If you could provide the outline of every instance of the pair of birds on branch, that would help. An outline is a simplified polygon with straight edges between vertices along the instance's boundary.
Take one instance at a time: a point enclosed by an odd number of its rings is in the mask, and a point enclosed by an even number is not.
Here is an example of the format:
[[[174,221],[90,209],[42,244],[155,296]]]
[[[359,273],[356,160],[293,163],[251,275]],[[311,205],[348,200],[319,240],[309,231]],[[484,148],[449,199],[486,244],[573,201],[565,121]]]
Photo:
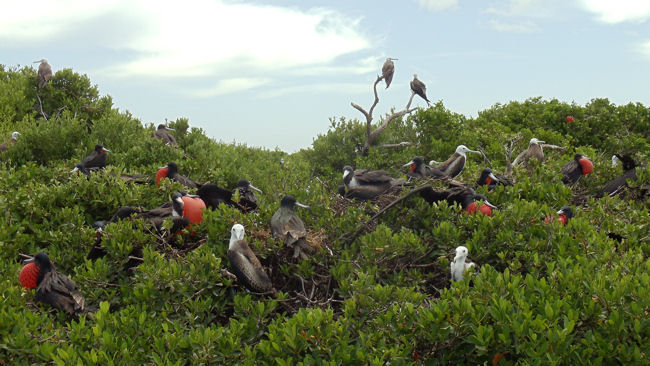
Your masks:
[[[378,80],[384,79],[387,89],[390,85],[394,75],[395,70],[395,66],[393,61],[398,59],[389,57],[385,61],[382,67],[382,74]],[[414,74],[414,78],[410,83],[410,87],[413,93],[416,94],[422,98],[427,102],[427,105],[430,105],[430,101],[426,95],[426,87],[424,83],[417,78],[417,74]]]

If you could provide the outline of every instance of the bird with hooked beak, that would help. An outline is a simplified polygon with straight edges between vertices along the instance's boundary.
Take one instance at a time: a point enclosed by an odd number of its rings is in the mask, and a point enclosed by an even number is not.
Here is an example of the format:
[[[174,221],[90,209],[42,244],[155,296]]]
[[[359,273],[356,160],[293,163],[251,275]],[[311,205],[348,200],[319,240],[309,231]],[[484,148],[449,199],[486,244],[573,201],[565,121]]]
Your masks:
[[[399,60],[391,57],[387,58],[382,67],[382,77],[384,80],[386,84],[386,89],[389,87],[392,81],[395,69],[394,68],[394,60]]]
[[[168,178],[181,184],[189,188],[199,188],[203,185],[196,182],[178,173],[178,167],[176,163],[171,162],[167,165],[159,168],[156,174],[156,184],[160,187],[160,181],[164,178]]]
[[[27,288],[36,288],[35,300],[42,303],[49,305],[58,310],[63,311],[70,315],[76,317],[80,314],[86,313],[85,300],[83,296],[77,287],[75,282],[55,269],[47,254],[43,252],[39,252],[34,258],[25,261],[26,265],[20,273],[20,278],[21,284]]]
[[[574,214],[572,209],[570,206],[566,205],[561,208],[561,209],[557,211],[558,216],[559,214],[558,221],[564,226],[566,226],[569,220],[574,217]],[[555,222],[555,217],[549,216],[547,216],[544,220],[545,223],[549,224],[553,222]]]
[[[480,151],[472,150],[468,148],[464,145],[458,145],[454,153],[445,161],[435,167],[452,178],[456,178],[462,171],[465,165],[466,161],[466,153],[470,152],[480,154]]]
[[[540,162],[543,161],[544,157],[542,146],[545,142],[537,139],[538,138],[531,138],[528,148],[520,153],[515,159],[512,164],[514,166],[521,163],[527,164],[531,158],[537,158]]]
[[[468,253],[468,249],[464,246],[460,246],[455,249],[455,255],[454,259],[451,263],[450,268],[451,266],[451,281],[464,281],[464,274],[469,268],[477,266],[475,263],[466,261]]]
[[[589,158],[583,155],[579,154],[575,154],[574,159],[564,165],[561,169],[563,175],[562,181],[565,185],[575,183],[584,175],[590,174],[593,169],[593,164]]]
[[[256,292],[268,292],[272,290],[272,283],[259,260],[247,243],[245,237],[245,230],[243,225],[239,224],[234,224],[231,230],[231,236],[227,253],[228,258],[233,272],[241,284],[250,290]]]
[[[38,70],[37,79],[37,87],[42,88],[50,81],[52,77],[52,69],[48,62],[44,57],[40,60],[35,61],[32,63],[40,63]]]
[[[178,146],[177,142],[175,138],[169,131],[176,131],[172,128],[167,127],[163,124],[159,124],[156,130],[152,134],[153,137],[162,141],[163,143],[173,147],[177,147]]]
[[[430,102],[427,97],[426,94],[426,87],[424,83],[417,78],[417,74],[413,74],[414,78],[410,83],[410,86],[413,93],[416,94],[425,100],[428,106],[430,106]]]
[[[311,253],[315,250],[307,243],[307,233],[304,224],[294,211],[295,206],[309,209],[309,206],[303,204],[297,201],[295,197],[288,195],[281,200],[280,207],[274,214],[271,219],[271,230],[272,234],[275,238],[283,241],[288,246],[294,249],[293,258],[299,257],[306,260],[308,257],[306,253]]]
[[[442,178],[446,176],[446,174],[438,169],[425,164],[423,158],[420,156],[416,156],[410,161],[402,166],[402,168],[408,167],[409,171],[406,175],[411,179],[421,179],[431,177],[436,178]]]
[[[491,168],[485,167],[481,173],[477,181],[477,186],[487,185],[489,190],[493,189],[499,184],[505,186],[511,186],[514,184],[506,176],[499,174],[494,174]]]
[[[237,184],[234,190],[231,191],[220,187],[216,184],[208,183],[203,184],[197,191],[198,196],[205,202],[206,206],[216,210],[220,204],[223,203],[229,206],[234,207],[245,213],[253,211],[257,208],[257,198],[254,192],[263,193],[260,189],[254,186],[247,179],[241,179]],[[239,200],[237,203],[233,198],[236,192],[239,194]]]
[[[87,172],[99,170],[104,168],[106,164],[107,157],[106,153],[111,151],[98,144],[95,147],[94,151],[83,159],[80,164],[75,165],[75,167],[70,173],[81,171],[87,174]]]

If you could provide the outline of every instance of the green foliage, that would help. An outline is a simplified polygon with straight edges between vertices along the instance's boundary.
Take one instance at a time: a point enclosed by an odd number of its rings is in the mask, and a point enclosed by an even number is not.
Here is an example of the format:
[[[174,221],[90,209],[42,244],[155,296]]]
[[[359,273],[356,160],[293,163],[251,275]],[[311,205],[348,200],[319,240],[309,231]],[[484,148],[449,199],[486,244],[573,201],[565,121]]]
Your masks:
[[[617,107],[605,99],[595,99],[585,106],[538,98],[494,106],[472,119],[448,110],[440,103],[392,122],[363,157],[357,154],[365,139],[365,125],[356,120],[333,119],[328,132],[314,139],[313,147],[293,154],[214,141],[184,118],[171,122],[180,148],[168,147],[152,137],[155,125],[143,125],[129,113],[112,109],[110,97],[102,97],[87,77],[61,69],[44,89],[36,90],[34,68],[13,69],[0,66],[0,133],[22,132],[19,140],[0,156],[0,279],[0,363],[23,364],[332,364],[489,364],[497,355],[505,355],[499,364],[648,364],[650,330],[649,204],[640,194],[650,183],[650,171],[642,167],[624,195],[597,200],[591,197],[609,180],[620,174],[620,167],[610,167],[610,154],[628,149],[639,162],[648,162],[650,121],[648,108],[636,103]],[[345,201],[335,195],[343,165],[386,170],[395,177],[405,176],[400,167],[416,155],[443,161],[460,144],[483,150],[490,162],[473,153],[458,179],[471,185],[486,165],[501,174],[507,165],[503,147],[519,132],[523,136],[515,155],[534,137],[569,149],[545,151],[546,160],[513,169],[514,187],[476,188],[499,207],[492,217],[470,216],[445,202],[429,205],[416,195],[403,200],[364,228],[360,227],[386,203]],[[200,182],[210,181],[230,190],[243,177],[262,189],[256,213],[246,214],[225,205],[204,212],[204,221],[175,237],[152,231],[143,220],[126,220],[108,225],[101,236],[107,255],[94,261],[85,259],[96,240],[92,222],[109,218],[121,206],[157,207],[183,186],[167,180],[160,185],[125,183],[120,174],[145,174],[153,178],[158,167],[176,161],[181,173]],[[21,254],[32,254],[46,250],[58,270],[74,279],[94,312],[75,321],[34,301],[34,292],[22,290],[18,282]],[[249,293],[223,270],[231,268],[226,255],[232,223],[245,225],[247,241],[271,276],[278,291],[274,296]],[[291,249],[269,236],[269,221],[284,194],[292,194],[312,209],[296,209],[309,231],[309,239],[323,248],[307,260],[291,259]],[[110,149],[107,169],[90,177],[68,173],[98,142]],[[572,187],[562,185],[560,168],[578,152],[592,157],[595,170]],[[480,265],[462,281],[450,284],[449,269],[455,247],[465,245],[472,260]],[[566,225],[544,223],[544,218],[571,202],[576,216]],[[381,149],[379,145],[410,140],[414,146]],[[622,236],[620,243],[610,238],[611,232]],[[37,92],[48,120],[42,118]],[[576,120],[567,125],[567,114]]]

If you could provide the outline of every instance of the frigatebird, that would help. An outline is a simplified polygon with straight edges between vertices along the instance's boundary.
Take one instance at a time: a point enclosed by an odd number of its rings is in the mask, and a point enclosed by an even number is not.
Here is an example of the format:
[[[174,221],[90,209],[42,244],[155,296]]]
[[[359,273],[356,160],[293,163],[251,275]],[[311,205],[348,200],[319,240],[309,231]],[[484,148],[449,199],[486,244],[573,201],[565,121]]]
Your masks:
[[[420,156],[416,156],[410,161],[402,166],[402,168],[409,167],[409,171],[406,175],[410,178],[426,178],[430,177],[435,178],[442,178],[448,175],[438,169],[425,164],[423,158]]]
[[[430,102],[427,97],[426,94],[426,87],[424,83],[417,78],[417,74],[414,74],[414,78],[410,83],[410,85],[412,92],[418,95],[426,101],[428,106],[430,106]]]
[[[210,208],[215,209],[222,203],[237,208],[243,212],[247,213],[253,211],[257,208],[257,198],[253,190],[263,194],[261,190],[254,186],[247,179],[241,179],[237,184],[236,188],[232,191],[222,188],[215,184],[209,183],[205,183],[198,189],[197,194],[205,203]],[[234,202],[233,197],[237,190],[239,194],[239,202]]]
[[[563,176],[562,181],[565,185],[575,183],[584,175],[590,174],[593,169],[593,163],[586,156],[579,154],[575,154],[574,159],[564,165],[561,169]]]
[[[280,207],[274,214],[271,219],[271,232],[274,237],[283,241],[288,246],[293,247],[294,251],[293,258],[300,257],[303,259],[309,258],[305,252],[313,253],[313,248],[307,243],[307,233],[304,224],[294,211],[294,207],[297,206],[304,208],[309,208],[309,206],[297,202],[296,198],[288,194],[281,200]]]
[[[17,140],[18,136],[20,136],[20,133],[16,131],[14,131],[11,136],[11,138],[7,141],[6,141],[1,144],[0,145],[0,152],[5,151],[7,151],[11,145],[15,143]]]
[[[75,282],[55,269],[47,254],[43,252],[39,252],[34,258],[25,261],[30,267],[25,268],[26,274],[21,271],[21,277],[28,275],[28,277],[36,278],[35,284],[36,290],[35,300],[51,306],[58,310],[63,311],[75,317],[88,311],[85,306],[85,299],[77,287]]]
[[[538,140],[537,138],[531,138],[528,148],[520,153],[515,159],[512,164],[513,166],[524,162],[526,165],[531,158],[536,158],[541,162],[544,158],[543,149],[541,144],[545,144],[545,141]]]
[[[52,69],[48,62],[44,57],[40,60],[35,61],[32,63],[40,63],[38,70],[37,81],[37,87],[42,88],[52,79]]]
[[[165,177],[180,183],[185,186],[189,188],[200,188],[202,184],[200,184],[178,173],[178,167],[176,163],[171,162],[166,166],[160,167],[156,175],[156,184],[160,186],[160,181]]]
[[[173,129],[168,127],[163,124],[159,124],[156,131],[153,132],[152,135],[155,138],[163,141],[163,143],[169,145],[173,147],[177,147],[178,146],[177,142],[175,138],[169,131],[176,131]]]
[[[445,161],[435,167],[452,178],[456,178],[462,171],[465,165],[466,161],[466,153],[470,152],[475,153],[481,153],[478,151],[472,150],[468,148],[464,145],[458,145],[454,153]]]
[[[240,283],[250,290],[256,292],[267,292],[272,290],[272,283],[254,252],[250,248],[245,239],[245,228],[240,224],[234,224],[231,230],[231,235],[227,255],[233,272]]]
[[[384,80],[386,84],[386,89],[389,87],[392,81],[395,69],[394,68],[394,64],[393,60],[398,60],[388,57],[390,58],[387,58],[382,67],[382,77]]]

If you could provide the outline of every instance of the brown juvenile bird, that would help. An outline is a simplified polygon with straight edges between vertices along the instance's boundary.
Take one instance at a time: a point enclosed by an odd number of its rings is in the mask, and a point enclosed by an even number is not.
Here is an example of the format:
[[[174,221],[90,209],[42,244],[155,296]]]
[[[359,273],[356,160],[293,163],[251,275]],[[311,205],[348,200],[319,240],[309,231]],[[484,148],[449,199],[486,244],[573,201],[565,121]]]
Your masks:
[[[163,141],[163,143],[173,147],[177,147],[178,146],[177,142],[175,138],[169,131],[175,131],[174,129],[166,127],[164,124],[159,124],[156,131],[153,132],[152,135],[155,138]]]
[[[46,253],[41,252],[25,263],[34,262],[38,271],[36,284],[37,286],[35,300],[51,306],[58,310],[63,311],[75,317],[88,311],[85,306],[85,299],[77,287],[75,282],[55,269]]]
[[[426,87],[424,83],[417,78],[417,74],[414,74],[414,78],[410,83],[410,85],[412,92],[418,95],[424,99],[427,103],[428,106],[430,106],[430,102],[427,97],[426,94]]]
[[[40,63],[38,71],[37,80],[37,87],[42,88],[52,79],[52,68],[44,57],[43,59],[32,62],[35,63]]]
[[[15,143],[20,133],[16,131],[12,133],[11,138],[7,141],[1,144],[0,145],[0,152],[5,151],[7,151],[11,145]]]
[[[305,208],[310,207],[300,203],[293,196],[287,195],[282,199],[280,207],[274,214],[271,219],[271,230],[274,237],[281,240],[287,245],[294,248],[293,258],[300,257],[305,260],[308,257],[305,251],[312,253],[313,249],[307,242],[307,233],[304,224],[294,211],[295,205]]]
[[[382,70],[382,77],[384,80],[386,84],[386,89],[389,87],[392,81],[394,73],[394,65],[393,60],[398,60],[388,57],[390,58],[387,58],[383,65]]]
[[[231,236],[227,253],[231,268],[240,283],[250,290],[256,292],[267,292],[272,290],[272,283],[254,252],[249,247],[245,239],[245,228],[240,224],[234,224],[231,230]]]
[[[523,162],[523,163],[527,164],[531,158],[536,158],[541,162],[544,158],[543,150],[541,144],[545,144],[545,141],[538,140],[537,138],[532,138],[529,143],[529,147],[525,150],[520,153],[515,159],[512,164],[513,166]]]

